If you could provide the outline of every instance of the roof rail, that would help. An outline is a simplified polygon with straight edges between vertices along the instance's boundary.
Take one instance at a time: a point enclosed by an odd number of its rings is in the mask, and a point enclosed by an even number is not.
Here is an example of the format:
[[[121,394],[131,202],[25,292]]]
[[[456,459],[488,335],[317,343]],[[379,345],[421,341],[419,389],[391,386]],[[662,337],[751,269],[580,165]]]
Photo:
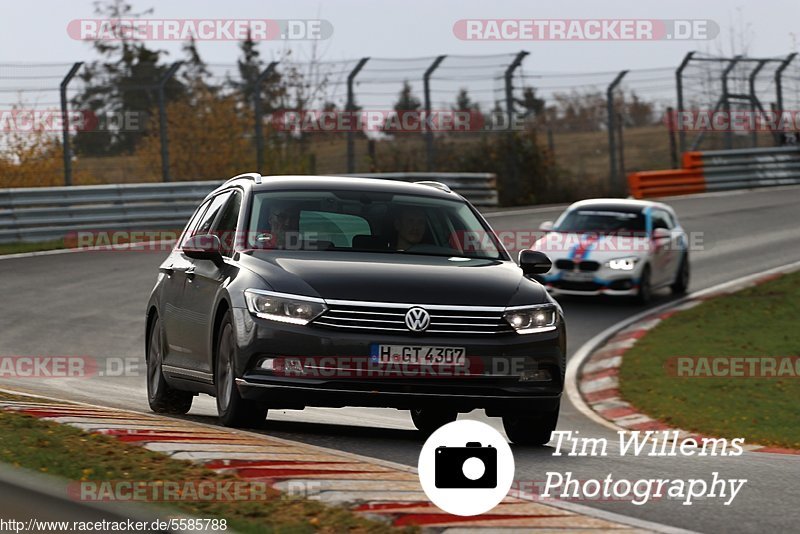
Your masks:
[[[262,184],[262,175],[256,172],[251,172],[249,173],[245,173],[237,175],[227,180],[225,183],[227,183],[237,179],[249,179],[253,180],[255,184]]]
[[[424,185],[438,189],[447,193],[451,193],[452,192],[449,186],[441,182],[435,181],[418,181],[414,184]]]

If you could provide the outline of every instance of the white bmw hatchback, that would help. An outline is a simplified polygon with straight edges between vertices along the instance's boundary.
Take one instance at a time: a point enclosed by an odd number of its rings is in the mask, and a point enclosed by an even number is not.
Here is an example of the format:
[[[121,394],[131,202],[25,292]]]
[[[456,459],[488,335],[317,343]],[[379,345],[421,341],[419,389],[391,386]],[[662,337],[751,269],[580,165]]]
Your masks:
[[[554,262],[551,270],[538,278],[552,294],[630,296],[641,302],[649,301],[654,290],[667,286],[676,294],[686,293],[689,282],[689,240],[673,209],[665,204],[650,201],[615,199],[591,199],[574,203],[554,222],[548,221],[539,226],[543,233],[532,248],[546,253]]]

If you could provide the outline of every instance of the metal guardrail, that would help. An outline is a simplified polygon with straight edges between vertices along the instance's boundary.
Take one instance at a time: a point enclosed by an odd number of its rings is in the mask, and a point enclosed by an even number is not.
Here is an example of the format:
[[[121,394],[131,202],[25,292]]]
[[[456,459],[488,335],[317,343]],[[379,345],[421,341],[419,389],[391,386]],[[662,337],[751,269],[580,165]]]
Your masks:
[[[200,201],[223,181],[184,182],[37,188],[18,188],[0,189],[0,243],[31,242],[56,240],[78,231],[147,230],[164,230],[182,228]],[[443,182],[475,204],[481,206],[497,205],[496,179],[494,174],[477,173],[469,174],[433,173],[389,173],[358,176],[410,181],[434,180]]]
[[[771,147],[765,148],[687,152],[683,155],[683,169],[631,173],[628,178],[631,194],[637,198],[641,198],[711,191],[718,191],[800,184],[800,147]]]

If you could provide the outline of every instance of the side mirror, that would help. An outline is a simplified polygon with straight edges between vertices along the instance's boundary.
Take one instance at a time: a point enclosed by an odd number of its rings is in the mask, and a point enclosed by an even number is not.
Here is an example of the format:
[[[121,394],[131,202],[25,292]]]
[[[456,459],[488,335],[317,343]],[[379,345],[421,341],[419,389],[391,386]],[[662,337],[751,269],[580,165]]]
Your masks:
[[[542,252],[526,249],[519,252],[519,264],[525,275],[534,274],[543,274],[549,272],[552,266],[552,263],[548,256]]]
[[[655,228],[652,233],[652,239],[655,240],[667,239],[671,237],[671,231],[665,228]]]
[[[549,231],[553,229],[554,223],[552,220],[548,220],[541,223],[538,230]]]
[[[182,248],[183,253],[190,258],[201,260],[210,260],[216,262],[222,260],[221,250],[222,250],[221,242],[218,236],[210,234],[204,235],[196,235],[188,238]]]

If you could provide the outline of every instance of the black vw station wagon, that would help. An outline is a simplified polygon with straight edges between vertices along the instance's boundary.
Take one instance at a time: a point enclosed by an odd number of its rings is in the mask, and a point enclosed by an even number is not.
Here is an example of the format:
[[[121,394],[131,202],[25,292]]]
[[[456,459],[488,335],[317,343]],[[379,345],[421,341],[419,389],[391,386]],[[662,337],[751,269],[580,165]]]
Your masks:
[[[147,392],[153,412],[186,414],[198,392],[215,396],[221,424],[232,426],[263,425],[269,408],[302,409],[307,406],[338,407],[386,407],[410,411],[416,427],[427,434],[465,412],[484,408],[489,416],[500,416],[510,440],[522,444],[546,444],[557,422],[565,371],[566,335],[562,309],[531,276],[549,271],[552,262],[541,252],[522,250],[517,266],[477,209],[444,184],[345,177],[263,176],[254,173],[235,176],[208,195],[192,217],[176,245],[161,267],[146,309]]]

